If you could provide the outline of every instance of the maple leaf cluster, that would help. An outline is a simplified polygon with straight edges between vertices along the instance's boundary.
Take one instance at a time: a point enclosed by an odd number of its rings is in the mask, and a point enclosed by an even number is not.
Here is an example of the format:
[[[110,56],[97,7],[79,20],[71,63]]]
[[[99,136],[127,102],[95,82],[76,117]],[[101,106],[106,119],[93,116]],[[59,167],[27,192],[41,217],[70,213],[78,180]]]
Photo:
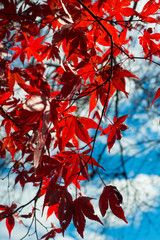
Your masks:
[[[144,29],[139,38],[139,42],[143,49],[145,59],[152,62],[153,56],[160,57],[160,33],[154,33],[152,27],[144,28],[141,24],[133,26],[132,21],[133,17],[141,23],[159,24],[159,19],[156,14],[159,10],[160,4],[153,0],[148,0],[140,13],[135,8],[137,1],[127,0],[123,1],[119,0],[115,1],[101,0],[96,1],[86,0],[47,0],[35,3],[30,0],[16,1],[18,0],[1,0],[0,15],[0,64],[1,68],[0,79],[0,114],[3,119],[1,125],[5,130],[5,136],[0,141],[0,158],[6,158],[6,153],[10,153],[13,164],[11,172],[15,178],[15,185],[20,184],[22,191],[29,182],[38,188],[36,196],[28,203],[19,207],[13,202],[11,206],[5,205],[0,205],[0,220],[6,219],[6,225],[10,236],[16,220],[23,225],[21,218],[29,218],[33,217],[36,222],[36,204],[39,198],[44,197],[42,212],[47,208],[47,218],[53,214],[58,218],[60,226],[58,229],[52,222],[51,226],[52,230],[40,238],[43,239],[54,239],[57,233],[64,233],[72,220],[77,231],[82,237],[85,228],[86,218],[102,223],[99,217],[95,214],[93,205],[91,203],[92,198],[81,194],[81,181],[90,181],[90,171],[98,168],[105,169],[92,157],[96,140],[97,134],[106,135],[109,153],[116,141],[122,138],[122,132],[128,128],[124,122],[128,115],[119,117],[115,116],[107,127],[102,122],[102,117],[108,119],[107,112],[110,101],[118,90],[128,98],[128,93],[126,89],[126,80],[132,78],[139,78],[123,67],[123,62],[117,62],[115,58],[123,56],[126,60],[133,60],[137,59],[130,51],[131,38],[128,38],[128,31]],[[99,200],[100,213],[104,216],[109,205],[113,214],[127,223],[123,210],[120,205],[122,201],[122,196],[114,186],[105,186]],[[77,102],[88,97],[89,112],[87,117],[77,115]],[[34,201],[35,207],[32,213],[19,215],[19,211]],[[75,187],[75,199],[70,192],[69,187],[72,183]],[[21,155],[23,160],[17,160],[17,153]],[[158,90],[153,101],[158,98],[160,94]],[[48,80],[47,75],[48,68],[51,73]],[[98,105],[102,110],[100,114],[97,110]],[[98,123],[92,119],[97,116]]]

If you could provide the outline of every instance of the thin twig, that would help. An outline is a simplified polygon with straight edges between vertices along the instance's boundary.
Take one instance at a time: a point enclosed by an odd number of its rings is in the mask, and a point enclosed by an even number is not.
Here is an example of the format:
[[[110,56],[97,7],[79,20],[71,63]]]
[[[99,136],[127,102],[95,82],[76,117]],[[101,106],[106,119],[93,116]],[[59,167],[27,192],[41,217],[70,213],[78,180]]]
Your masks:
[[[27,203],[22,205],[16,209],[11,213],[6,215],[7,216],[0,217],[0,219],[4,219],[9,217],[13,215],[17,212],[25,207],[34,201],[37,201],[38,198],[41,190],[42,184],[42,180],[41,180],[39,188],[36,195],[33,197],[35,198],[33,198]]]

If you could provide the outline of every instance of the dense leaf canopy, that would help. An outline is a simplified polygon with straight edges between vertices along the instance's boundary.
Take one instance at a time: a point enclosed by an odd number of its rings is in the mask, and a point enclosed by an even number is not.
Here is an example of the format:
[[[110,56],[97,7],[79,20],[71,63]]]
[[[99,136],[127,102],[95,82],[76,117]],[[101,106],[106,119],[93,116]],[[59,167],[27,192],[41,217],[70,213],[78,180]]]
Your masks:
[[[158,64],[156,59],[160,57],[160,34],[152,26],[159,25],[159,16],[160,2],[153,0],[148,0],[139,12],[137,8],[138,0],[100,0],[96,1],[86,0],[46,0],[42,1],[22,0],[0,0],[0,112],[2,118],[1,127],[5,132],[0,142],[0,157],[5,159],[10,153],[12,165],[9,174],[14,176],[14,185],[21,185],[22,191],[27,184],[32,183],[37,189],[36,195],[27,203],[18,206],[13,200],[11,204],[5,205],[0,205],[0,221],[5,219],[10,238],[15,224],[15,220],[24,225],[25,219],[32,218],[31,225],[36,221],[37,202],[40,198],[44,198],[42,210],[47,209],[47,218],[54,213],[59,221],[59,227],[52,223],[50,231],[42,236],[41,239],[54,239],[57,233],[64,234],[71,221],[82,238],[85,227],[86,218],[96,221],[103,225],[102,220],[97,216],[91,203],[92,198],[81,194],[81,182],[90,180],[90,171],[95,171],[105,186],[99,199],[100,213],[104,216],[109,206],[113,214],[127,223],[121,204],[123,200],[121,195],[115,186],[106,185],[97,169],[104,169],[93,156],[97,135],[106,135],[108,151],[110,152],[116,141],[122,139],[129,126],[125,124],[128,115],[127,111],[123,116],[114,116],[113,120],[108,118],[108,106],[117,92],[121,92],[127,99],[129,94],[126,89],[126,80],[131,79],[141,80],[126,67],[126,62],[133,62],[140,59]],[[81,115],[78,111],[79,105],[83,99],[87,99],[88,115],[83,117],[83,109],[81,105]],[[131,49],[133,41],[137,41],[141,49],[138,55],[132,53]],[[27,214],[20,214],[21,209],[34,202],[33,211]],[[151,100],[153,105],[156,99],[160,97],[160,88],[155,95]],[[110,124],[104,127],[102,123],[103,118],[108,119]],[[74,193],[70,189],[70,185],[74,185]],[[35,230],[38,240],[38,234],[36,228]]]

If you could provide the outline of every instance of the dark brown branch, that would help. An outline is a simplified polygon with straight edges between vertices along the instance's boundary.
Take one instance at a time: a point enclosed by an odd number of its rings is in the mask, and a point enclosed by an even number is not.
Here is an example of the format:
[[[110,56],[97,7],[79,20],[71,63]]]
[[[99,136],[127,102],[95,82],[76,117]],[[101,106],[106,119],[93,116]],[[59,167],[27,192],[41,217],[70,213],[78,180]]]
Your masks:
[[[104,26],[98,19],[88,8],[88,7],[79,0],[77,0],[91,16],[94,18],[105,31],[108,35],[110,39],[111,43],[111,72],[108,82],[109,80],[108,92],[103,109],[102,110],[100,119],[94,136],[92,149],[91,152],[89,160],[87,161],[83,167],[78,174],[77,179],[79,175],[83,168],[86,166],[90,159],[91,159],[92,162],[92,157],[95,144],[99,128],[102,121],[102,119],[105,113],[106,107],[108,103],[109,99],[109,95],[111,86],[111,81],[113,74],[113,63],[114,59],[113,54],[113,50],[114,44],[112,36],[109,32]],[[100,177],[102,182],[103,182],[104,186],[105,184],[102,178]],[[93,165],[92,163],[92,167],[94,171]],[[97,171],[96,172],[99,174]]]
[[[128,23],[130,24],[133,20],[134,15],[132,15],[128,21],[126,25],[127,27]],[[137,0],[135,3],[134,1],[133,9],[136,10],[138,2]]]

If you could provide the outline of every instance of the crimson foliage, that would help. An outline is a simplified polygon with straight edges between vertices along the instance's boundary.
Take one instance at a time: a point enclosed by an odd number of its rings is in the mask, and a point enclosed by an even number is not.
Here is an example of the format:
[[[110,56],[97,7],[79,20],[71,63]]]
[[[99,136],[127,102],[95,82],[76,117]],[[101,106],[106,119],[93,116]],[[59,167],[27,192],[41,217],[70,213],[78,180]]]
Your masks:
[[[95,214],[93,205],[91,203],[92,198],[81,194],[80,182],[90,179],[89,169],[104,168],[92,157],[98,132],[99,134],[108,136],[108,147],[109,153],[116,141],[122,138],[122,132],[128,128],[124,122],[128,116],[115,117],[106,128],[102,128],[102,117],[107,118],[107,111],[110,100],[117,90],[128,96],[126,89],[126,78],[139,78],[123,67],[123,62],[135,60],[139,58],[152,62],[153,56],[160,57],[160,33],[156,33],[151,25],[160,23],[158,14],[160,3],[154,0],[148,0],[139,13],[136,9],[138,0],[100,0],[96,1],[86,0],[45,0],[38,3],[30,0],[0,0],[0,64],[1,68],[0,79],[0,113],[3,119],[1,125],[5,130],[6,134],[0,142],[0,158],[6,158],[6,151],[10,153],[13,165],[10,171],[15,177],[15,185],[19,183],[22,189],[29,183],[38,188],[37,195],[27,203],[18,207],[14,200],[11,206],[5,205],[0,205],[0,220],[6,219],[6,225],[10,236],[16,220],[21,224],[23,218],[33,218],[36,222],[36,205],[39,198],[44,197],[42,212],[47,208],[47,218],[55,213],[61,227],[57,228],[53,223],[51,231],[42,236],[41,239],[53,239],[58,232],[63,234],[72,220],[77,231],[82,237],[85,228],[86,218],[96,221],[103,224],[99,217]],[[123,210],[120,205],[122,201],[122,197],[115,186],[108,186],[104,184],[104,189],[99,200],[100,213],[104,216],[109,206],[113,214],[127,223]],[[133,31],[141,32],[138,40],[143,50],[139,57],[133,55],[130,50],[133,38],[127,37]],[[88,117],[80,116],[76,114],[77,109],[76,102],[88,96]],[[21,216],[18,212],[33,202],[35,204],[32,212]],[[68,187],[74,183],[76,193],[74,199]],[[46,72],[48,68],[52,71],[51,80],[47,81]],[[152,103],[160,96],[159,88]],[[17,152],[21,155],[23,160],[17,160]],[[97,110],[97,104],[101,105],[101,114]],[[94,129],[94,135],[92,138],[89,129]],[[94,120],[89,116],[97,117],[98,123]],[[124,61],[116,61],[117,56]]]

